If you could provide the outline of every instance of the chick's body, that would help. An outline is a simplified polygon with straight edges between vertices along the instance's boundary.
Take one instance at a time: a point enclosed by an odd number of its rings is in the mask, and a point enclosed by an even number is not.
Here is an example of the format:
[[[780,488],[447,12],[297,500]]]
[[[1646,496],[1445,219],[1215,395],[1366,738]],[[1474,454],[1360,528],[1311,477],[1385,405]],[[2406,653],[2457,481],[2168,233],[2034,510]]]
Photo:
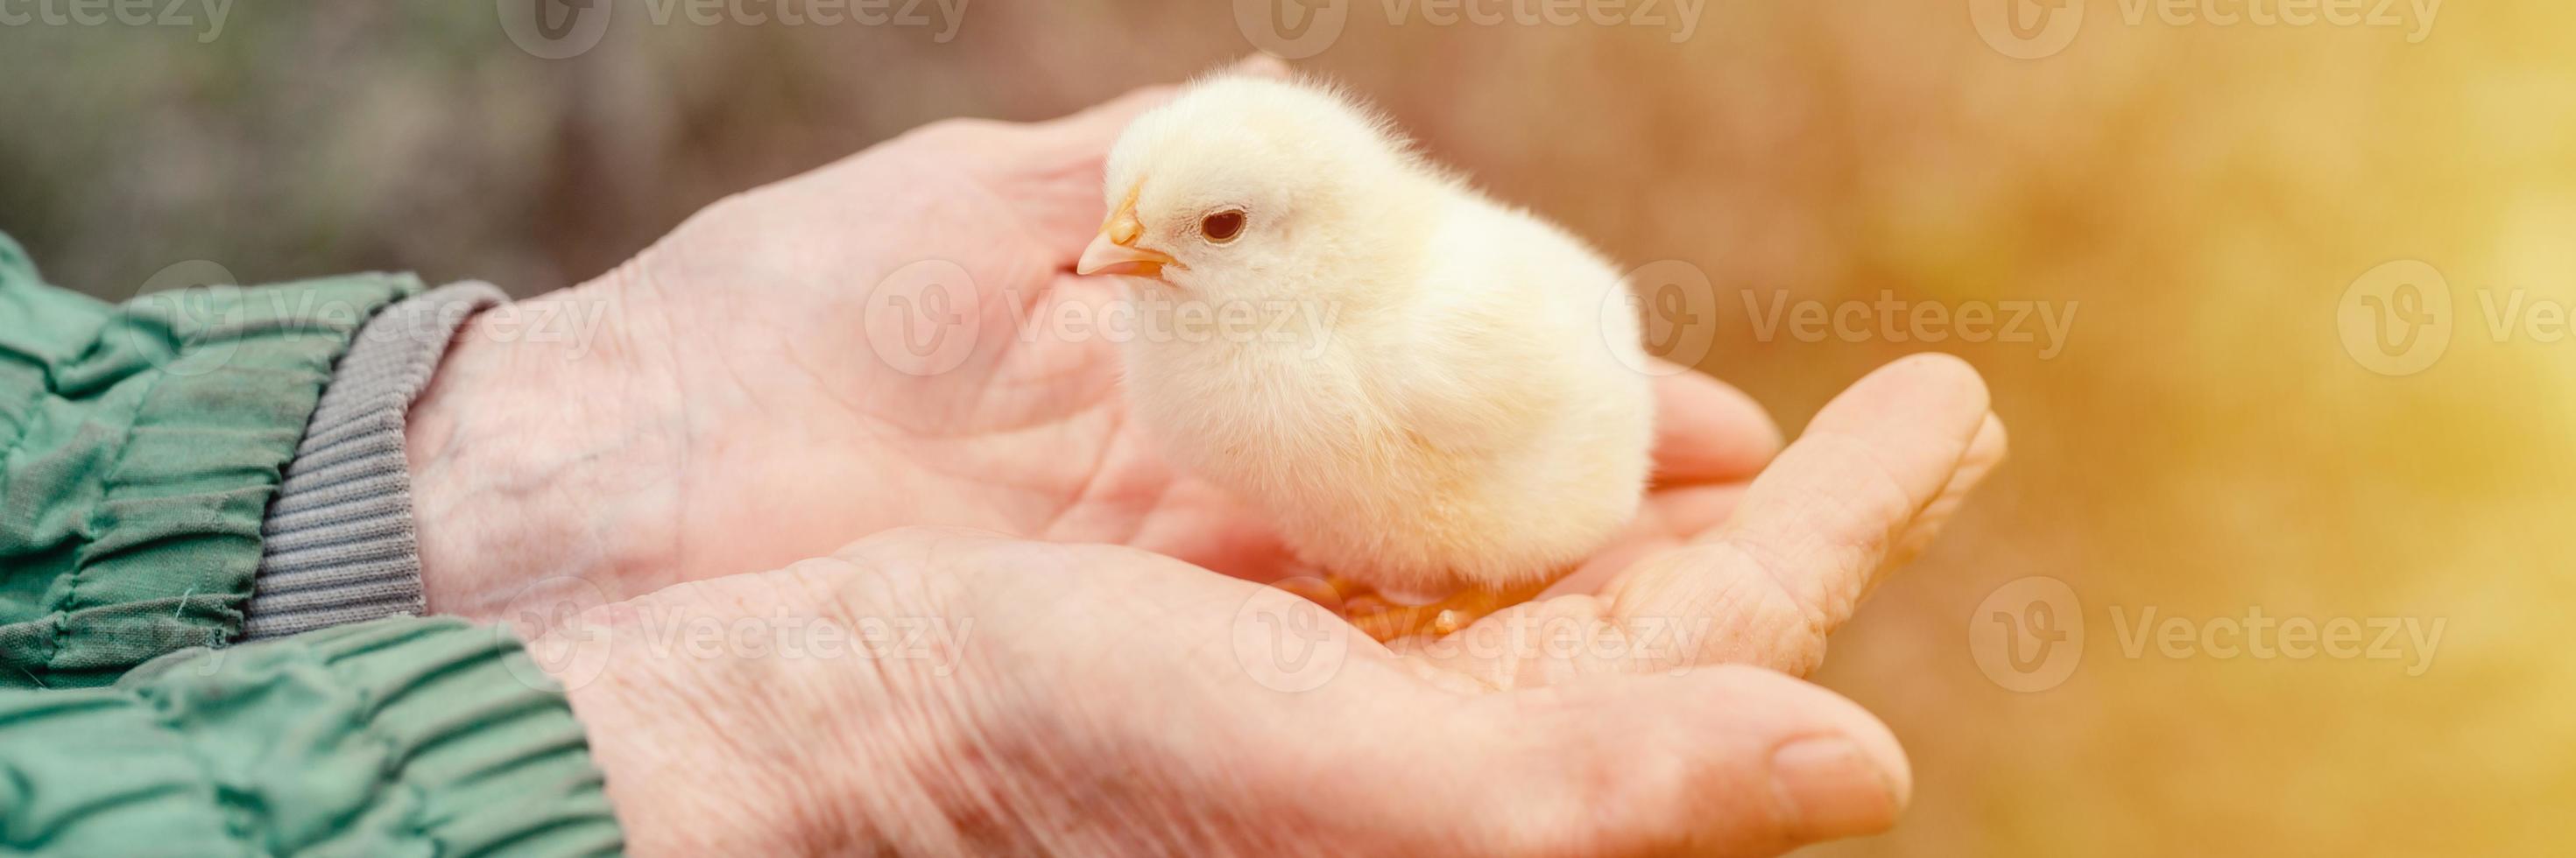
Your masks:
[[[1634,516],[1650,467],[1652,400],[1636,321],[1617,270],[1571,235],[1533,215],[1501,206],[1416,155],[1379,121],[1326,89],[1284,82],[1223,78],[1202,83],[1132,125],[1111,156],[1108,192],[1113,221],[1084,263],[1094,268],[1101,253],[1154,256],[1133,297],[1168,318],[1229,318],[1252,321],[1198,336],[1135,336],[1124,346],[1130,409],[1169,460],[1264,509],[1303,560],[1352,581],[1405,592],[1531,587],[1554,578],[1594,551]],[[1227,214],[1243,215],[1229,235]]]

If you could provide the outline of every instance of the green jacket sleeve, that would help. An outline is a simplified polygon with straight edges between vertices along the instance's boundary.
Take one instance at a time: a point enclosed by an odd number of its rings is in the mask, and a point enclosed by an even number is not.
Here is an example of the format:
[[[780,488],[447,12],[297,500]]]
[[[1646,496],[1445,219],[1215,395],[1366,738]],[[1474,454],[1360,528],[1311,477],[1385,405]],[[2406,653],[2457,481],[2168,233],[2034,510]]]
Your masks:
[[[0,692],[0,853],[46,856],[136,855],[205,856],[327,855],[370,856],[599,855],[619,852],[621,837],[579,728],[559,691],[506,632],[453,619],[393,618],[224,649],[183,651],[147,664],[107,689]]]
[[[362,325],[422,289],[409,275],[360,275],[257,288],[224,287],[155,295],[114,306],[45,285],[16,243],[0,234],[0,855],[579,855],[617,852],[621,838],[567,700],[506,633],[449,619],[386,618],[237,646],[258,578],[283,476],[315,464],[297,456],[328,387],[345,398],[348,379],[333,380]],[[339,522],[336,507],[295,513]]]
[[[19,246],[0,235],[0,687],[95,687],[166,651],[223,644],[238,635],[260,557],[262,516],[338,358],[370,314],[422,288],[410,275],[364,274],[258,288],[219,287],[156,295],[114,306],[43,284]]]

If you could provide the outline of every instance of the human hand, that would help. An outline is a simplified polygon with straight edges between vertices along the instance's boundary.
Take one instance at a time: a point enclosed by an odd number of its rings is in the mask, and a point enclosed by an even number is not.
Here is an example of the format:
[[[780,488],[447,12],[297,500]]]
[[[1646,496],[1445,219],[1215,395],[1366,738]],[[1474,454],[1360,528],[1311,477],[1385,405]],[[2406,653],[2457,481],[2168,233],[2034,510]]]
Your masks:
[[[1665,392],[1656,484],[1638,521],[1610,546],[1537,600],[1502,610],[1442,640],[1398,642],[1414,658],[1487,687],[1512,688],[1546,681],[1552,672],[1648,673],[1710,663],[1751,664],[1803,676],[1823,663],[1829,633],[1842,625],[1887,573],[1920,554],[1970,491],[2007,455],[2007,434],[1976,371],[1953,357],[1925,353],[1897,361],[1860,380],[1818,412],[1797,442],[1774,458],[1761,446],[1688,445],[1680,437],[1747,437],[1761,413],[1713,382],[1697,381]],[[1558,659],[1543,650],[1560,638],[1587,642],[1580,652]]]
[[[1130,117],[1168,95],[1148,90],[1067,119],[1031,125],[970,121],[939,123],[826,168],[713,205],[636,259],[591,283],[477,318],[413,413],[412,455],[426,585],[433,611],[488,616],[532,583],[577,578],[618,599],[671,583],[769,567],[827,551],[851,535],[916,524],[972,526],[1040,540],[1127,544],[1259,582],[1304,572],[1261,517],[1212,486],[1169,469],[1124,416],[1114,338],[1046,326],[1064,308],[1103,308],[1119,300],[1115,284],[1068,271],[1098,222],[1100,158]],[[1724,521],[1780,444],[1777,430],[1746,396],[1694,372],[1658,379],[1657,479],[1638,522],[1556,592],[1579,596],[1614,581],[1696,579],[1680,572],[1622,575],[1630,567],[1697,568],[1673,550]],[[588,344],[498,336],[496,328],[606,309],[607,326]],[[1776,593],[1755,605],[1770,624],[1792,619]],[[1557,599],[1551,610],[1613,610],[1606,602]],[[1944,394],[1984,400],[1972,372]],[[1737,544],[1721,541],[1679,553],[1704,560]],[[1906,539],[1924,537],[1947,505],[1936,504]],[[1958,491],[1985,467],[1963,459]]]
[[[1750,459],[1667,462],[1675,499],[1630,542],[1638,557],[1595,564],[1611,583],[1597,596],[1574,592],[1492,617],[1445,640],[1384,647],[1295,597],[1127,547],[1035,543],[975,532],[915,529],[887,533],[776,572],[699,581],[577,615],[531,645],[566,680],[637,851],[789,854],[882,849],[929,852],[1448,854],[1763,854],[1888,827],[1909,797],[1910,771],[1886,728],[1841,698],[1760,667],[1804,671],[1880,572],[1919,547],[1965,490],[2002,456],[2003,438],[1974,374],[1953,360],[1906,360],[1863,380],[1819,414],[1804,439],[1734,498],[1721,489],[1684,501],[1696,479],[1717,490]],[[742,647],[744,624],[794,632],[792,645]],[[729,629],[716,651],[672,652],[671,641]],[[877,644],[831,651],[818,629],[855,630]],[[1283,644],[1278,623],[1304,617],[1306,636]],[[1693,534],[1692,518],[1728,523]]]
[[[1039,308],[1112,304],[1115,284],[1069,271],[1100,220],[1101,159],[1129,118],[1170,95],[1152,88],[1052,123],[942,121],[813,172],[716,203],[631,261],[592,282],[479,316],[462,335],[414,412],[409,441],[428,599],[433,611],[487,616],[534,581],[575,577],[620,598],[678,582],[762,569],[829,551],[854,535],[918,524],[971,526],[1039,539],[1127,544],[1253,576],[1273,574],[1286,555],[1265,525],[1211,487],[1162,466],[1123,416],[1113,339],[1044,330]],[[606,314],[593,342],[508,335],[517,328]],[[1244,70],[1280,74],[1274,60]]]
[[[1069,310],[1093,319],[1121,300],[1116,283],[1069,272],[1099,222],[1101,158],[1131,117],[1169,96],[1146,90],[1073,117],[1031,125],[978,121],[940,122],[838,163],[713,205],[632,261],[590,283],[487,313],[471,322],[414,411],[409,441],[428,603],[437,612],[488,615],[520,590],[541,581],[574,577],[622,598],[678,581],[763,569],[831,550],[854,535],[911,524],[971,526],[1044,540],[1128,544],[1259,581],[1299,572],[1268,523],[1218,489],[1166,467],[1124,413],[1115,333],[1054,325]],[[1778,443],[1775,430],[1741,395],[1689,373],[1664,381],[1670,459],[1756,462]],[[592,339],[511,335],[526,328],[602,319]]]

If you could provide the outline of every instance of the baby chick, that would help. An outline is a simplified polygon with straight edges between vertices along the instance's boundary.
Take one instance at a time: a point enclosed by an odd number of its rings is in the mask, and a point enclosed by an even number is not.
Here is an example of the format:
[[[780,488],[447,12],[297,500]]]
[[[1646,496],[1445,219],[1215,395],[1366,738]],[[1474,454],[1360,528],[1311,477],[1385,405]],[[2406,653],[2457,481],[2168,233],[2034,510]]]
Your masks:
[[[1495,203],[1420,155],[1388,122],[1330,87],[1260,78],[1220,77],[1199,82],[1127,127],[1106,163],[1107,220],[1076,266],[1079,273],[1124,275],[1140,318],[1176,320],[1176,330],[1141,332],[1123,346],[1131,413],[1171,461],[1264,510],[1302,561],[1326,570],[1353,605],[1351,620],[1381,639],[1427,631],[1444,634],[1535,595],[1597,549],[1635,515],[1649,471],[1653,405],[1638,325],[1617,269],[1573,236],[1532,214]],[[1450,596],[1428,605],[1392,606],[1369,589]]]

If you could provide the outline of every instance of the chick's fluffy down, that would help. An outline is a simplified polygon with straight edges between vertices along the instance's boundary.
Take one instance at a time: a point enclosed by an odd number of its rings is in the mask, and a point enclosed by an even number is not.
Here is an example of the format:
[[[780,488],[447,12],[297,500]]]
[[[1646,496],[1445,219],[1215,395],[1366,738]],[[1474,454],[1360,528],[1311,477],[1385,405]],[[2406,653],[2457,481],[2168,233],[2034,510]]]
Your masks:
[[[1111,154],[1108,205],[1134,204],[1150,241],[1177,259],[1162,281],[1137,281],[1135,301],[1247,306],[1260,319],[1256,336],[1135,337],[1125,346],[1131,407],[1168,459],[1263,508],[1308,564],[1401,593],[1530,584],[1561,573],[1594,551],[1634,516],[1649,472],[1653,404],[1635,309],[1615,268],[1573,236],[1529,213],[1501,206],[1420,157],[1382,121],[1331,90],[1309,84],[1222,77],[1195,85],[1173,103],[1139,118]],[[1243,237],[1219,245],[1189,229],[1206,212],[1241,207],[1250,215]]]

